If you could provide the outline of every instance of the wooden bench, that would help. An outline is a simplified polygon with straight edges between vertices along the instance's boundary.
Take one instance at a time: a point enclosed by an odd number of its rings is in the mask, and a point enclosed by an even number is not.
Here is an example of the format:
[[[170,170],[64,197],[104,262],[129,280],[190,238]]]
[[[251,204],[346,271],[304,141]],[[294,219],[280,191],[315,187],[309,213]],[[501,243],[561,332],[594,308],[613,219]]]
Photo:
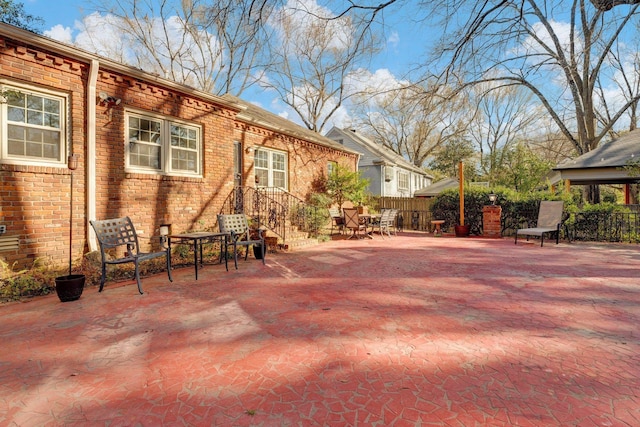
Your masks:
[[[112,219],[89,221],[96,234],[100,246],[101,258],[101,269],[102,271],[99,292],[102,292],[106,279],[106,268],[107,264],[114,265],[128,263],[133,263],[135,267],[135,277],[140,295],[143,294],[139,273],[139,263],[145,261],[164,256],[166,257],[166,264],[169,280],[172,281],[170,266],[170,256],[168,248],[162,251],[154,252],[141,252],[136,231],[129,217],[124,217]],[[112,258],[108,255],[108,251],[115,250],[120,247],[125,247],[124,256],[117,258]]]

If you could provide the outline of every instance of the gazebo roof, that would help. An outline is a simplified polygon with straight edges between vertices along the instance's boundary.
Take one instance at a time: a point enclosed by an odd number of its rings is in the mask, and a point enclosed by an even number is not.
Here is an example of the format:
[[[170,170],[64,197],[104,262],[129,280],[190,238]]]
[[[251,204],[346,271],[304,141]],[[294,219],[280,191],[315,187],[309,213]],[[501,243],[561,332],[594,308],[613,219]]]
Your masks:
[[[640,129],[630,132],[613,141],[601,145],[597,148],[574,159],[568,160],[558,164],[554,170],[560,173],[560,178],[568,180],[573,184],[581,185],[615,183],[627,183],[640,181],[640,176],[630,176],[628,171],[623,168],[634,160],[640,161]]]

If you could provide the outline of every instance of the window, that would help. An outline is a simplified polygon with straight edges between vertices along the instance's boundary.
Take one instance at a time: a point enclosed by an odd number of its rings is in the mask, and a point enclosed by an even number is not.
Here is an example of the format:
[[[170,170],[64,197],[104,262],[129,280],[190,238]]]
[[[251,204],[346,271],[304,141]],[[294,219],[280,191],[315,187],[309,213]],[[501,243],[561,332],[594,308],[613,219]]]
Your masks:
[[[286,154],[282,152],[263,149],[256,149],[254,158],[255,174],[257,181],[257,186],[262,187],[274,187],[281,188],[286,190],[288,186],[287,167],[287,161]]]
[[[404,190],[408,190],[409,188],[409,174],[405,172],[398,172],[398,189]]]
[[[161,117],[146,116],[133,113],[127,113],[128,157],[127,167],[135,170],[180,175],[200,175],[202,159],[201,127],[178,122]]]
[[[337,163],[333,161],[329,161],[327,165],[327,170],[328,176],[331,176],[336,169],[337,167]]]
[[[38,91],[6,85],[0,85],[2,92],[2,101],[0,105],[1,117],[1,144],[0,158],[3,162],[12,163],[35,163],[47,166],[61,166],[66,165],[67,150],[67,141],[65,128],[67,101],[66,96],[42,91]]]

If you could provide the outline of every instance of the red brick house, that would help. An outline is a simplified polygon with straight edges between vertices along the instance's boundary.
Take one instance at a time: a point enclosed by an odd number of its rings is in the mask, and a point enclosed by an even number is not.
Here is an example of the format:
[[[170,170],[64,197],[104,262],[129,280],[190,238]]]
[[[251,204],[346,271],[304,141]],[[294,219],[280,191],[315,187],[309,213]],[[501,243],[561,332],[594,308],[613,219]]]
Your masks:
[[[331,140],[231,96],[215,96],[5,24],[0,24],[0,87],[3,93],[0,108],[0,231],[0,260],[28,267],[37,258],[57,263],[69,259],[68,246],[71,172],[66,164],[69,154],[78,155],[78,167],[73,174],[73,258],[78,259],[86,252],[97,248],[88,220],[130,215],[140,235],[157,236],[160,223],[171,222],[173,231],[185,231],[215,223],[215,217],[236,185],[274,187],[303,199],[312,191],[311,183],[337,162],[357,170],[358,155]]]

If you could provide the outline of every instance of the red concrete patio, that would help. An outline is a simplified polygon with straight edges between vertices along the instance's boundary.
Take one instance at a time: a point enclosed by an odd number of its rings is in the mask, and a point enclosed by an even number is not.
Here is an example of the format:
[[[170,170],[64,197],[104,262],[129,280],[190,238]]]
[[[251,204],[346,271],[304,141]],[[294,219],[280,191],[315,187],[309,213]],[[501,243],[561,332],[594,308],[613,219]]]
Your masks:
[[[146,295],[139,295],[134,282],[108,283],[102,295],[94,287],[86,289],[80,301],[60,303],[55,295],[0,307],[0,426],[85,425],[360,426],[640,426],[640,247],[633,245],[611,245],[514,243],[512,239],[437,238],[420,234],[405,234],[390,239],[338,240],[290,253],[269,254],[266,267],[253,258],[227,273],[221,265],[206,265],[196,283],[192,266],[175,271],[174,283],[169,283],[165,273],[142,279]]]

